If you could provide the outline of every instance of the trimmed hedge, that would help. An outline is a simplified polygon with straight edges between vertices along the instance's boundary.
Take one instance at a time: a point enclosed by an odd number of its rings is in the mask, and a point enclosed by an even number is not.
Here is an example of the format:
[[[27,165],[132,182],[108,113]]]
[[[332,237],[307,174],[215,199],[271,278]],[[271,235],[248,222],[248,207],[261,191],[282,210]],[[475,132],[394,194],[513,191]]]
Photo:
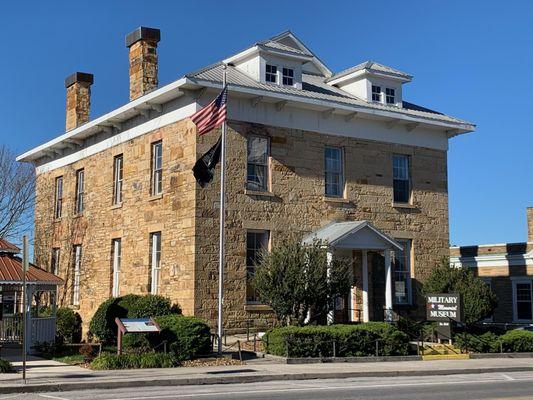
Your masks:
[[[498,335],[492,332],[488,332],[478,335],[470,333],[460,333],[455,336],[455,344],[463,350],[481,353],[494,353],[502,351],[505,352],[533,352],[533,332],[524,330],[511,330],[502,335]]]
[[[60,344],[67,343],[78,343],[81,341],[82,325],[82,320],[79,314],[69,308],[58,308],[56,316],[56,343]]]
[[[0,373],[14,373],[16,372],[9,361],[0,358]]]
[[[407,335],[388,323],[370,322],[365,324],[350,325],[310,326],[301,327],[291,326],[275,328],[267,332],[263,338],[267,353],[280,356],[295,357],[332,357],[335,342],[335,356],[342,357],[376,356],[376,339],[378,343],[378,356],[407,355],[409,347],[409,340]]]
[[[172,306],[169,299],[158,295],[138,295],[130,294],[122,297],[112,298],[105,301],[99,306],[90,323],[89,331],[91,335],[96,337],[102,342],[108,344],[116,344],[117,327],[115,322],[115,318],[130,318],[151,317],[167,315],[181,312],[178,306]]]
[[[170,368],[179,364],[172,354],[156,353],[143,353],[141,354],[123,354],[119,355],[115,354],[104,354],[94,359],[90,365],[92,369],[97,370],[135,369],[144,368]]]
[[[152,341],[156,340],[158,344],[166,340],[169,346],[169,350],[177,360],[188,360],[201,355],[212,353],[210,329],[203,320],[195,317],[190,317],[179,315],[168,315],[155,318],[156,322],[160,325],[161,331],[159,335],[150,335],[149,338],[154,346],[157,344]]]

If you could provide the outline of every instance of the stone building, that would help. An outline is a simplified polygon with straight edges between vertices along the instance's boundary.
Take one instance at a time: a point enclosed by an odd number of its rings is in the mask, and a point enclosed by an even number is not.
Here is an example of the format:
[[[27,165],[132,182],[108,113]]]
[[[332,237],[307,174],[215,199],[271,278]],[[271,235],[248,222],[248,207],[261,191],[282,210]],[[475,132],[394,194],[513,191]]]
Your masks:
[[[336,302],[335,321],[382,320],[395,312],[415,312],[422,304],[415,289],[437,262],[449,253],[447,171],[448,139],[474,130],[475,125],[403,100],[403,85],[412,81],[411,75],[369,60],[339,73],[334,73],[290,31],[260,42],[213,65],[194,71],[165,86],[157,87],[159,29],[139,28],[126,37],[130,64],[130,103],[97,118],[89,120],[91,74],[77,73],[67,78],[67,131],[56,138],[21,155],[18,160],[34,163],[37,171],[36,256],[65,279],[62,301],[79,310],[86,324],[100,303],[109,297],[131,293],[159,293],[180,304],[184,312],[206,318],[213,326],[216,321],[218,253],[219,173],[207,188],[200,188],[190,171],[196,160],[214,144],[221,133],[217,130],[200,137],[189,117],[212,100],[221,89],[223,65],[227,66],[229,89],[228,101],[226,259],[224,317],[227,329],[242,329],[248,325],[265,326],[273,321],[272,310],[260,303],[250,282],[258,249],[274,246],[290,237],[328,239],[333,250],[353,259],[353,288],[349,296]]]
[[[450,247],[450,264],[458,266],[466,266],[472,268],[476,274],[488,284],[498,299],[498,304],[493,315],[483,322],[498,324],[533,324],[533,207],[528,207],[526,211],[527,223],[527,241],[519,243],[506,243],[456,247]]]

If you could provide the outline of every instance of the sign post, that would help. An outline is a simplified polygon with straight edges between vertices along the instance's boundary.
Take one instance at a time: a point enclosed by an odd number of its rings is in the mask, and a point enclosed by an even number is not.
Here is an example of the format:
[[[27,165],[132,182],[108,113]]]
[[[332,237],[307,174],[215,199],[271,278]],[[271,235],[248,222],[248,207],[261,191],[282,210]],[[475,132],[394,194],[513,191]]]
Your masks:
[[[452,325],[458,322],[462,322],[463,316],[462,302],[460,294],[429,294],[426,296],[427,302],[427,314],[426,316],[428,321],[436,321],[438,325],[437,331],[440,339],[444,338],[445,339],[452,340]]]
[[[22,357],[23,365],[23,380],[26,384],[26,371],[28,339],[28,332],[27,334],[28,326],[27,322],[28,315],[27,311],[28,305],[27,293],[26,274],[29,268],[28,238],[25,234],[23,237],[23,269],[22,273],[23,277],[22,298],[23,314],[22,320],[23,342],[23,359]]]

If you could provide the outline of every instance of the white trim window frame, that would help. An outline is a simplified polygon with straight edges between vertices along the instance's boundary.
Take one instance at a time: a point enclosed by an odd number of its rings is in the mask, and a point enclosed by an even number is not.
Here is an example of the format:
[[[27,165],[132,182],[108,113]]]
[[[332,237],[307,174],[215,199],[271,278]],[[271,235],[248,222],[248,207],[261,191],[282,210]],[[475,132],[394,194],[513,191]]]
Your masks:
[[[376,102],[381,103],[382,101],[382,88],[380,85],[376,85],[372,84],[371,87],[371,97],[373,102]]]
[[[123,178],[123,154],[120,154],[114,157],[113,166],[113,205],[118,205],[122,203]]]
[[[246,233],[246,304],[260,304],[258,293],[253,286],[251,282],[255,273],[260,254],[262,250],[269,250],[270,244],[270,239],[271,235],[269,230],[247,230]]]
[[[412,239],[395,239],[403,247],[402,251],[395,249],[394,254],[393,264],[394,282],[395,286],[394,291],[394,303],[398,305],[411,305],[412,303],[411,265],[412,243]],[[402,286],[403,290],[399,291],[400,286]]]
[[[52,248],[51,261],[50,268],[52,273],[57,276],[59,273],[60,253],[60,248]]]
[[[151,196],[160,195],[162,192],[162,184],[163,164],[162,157],[163,149],[161,140],[151,143]]]
[[[84,169],[80,169],[76,171],[76,182],[75,205],[75,215],[79,215],[83,213],[85,204],[85,198],[84,194],[85,188]]]
[[[160,273],[161,265],[161,232],[154,232],[150,234],[150,293],[154,295],[158,294]]]
[[[344,153],[343,148],[339,147],[326,146],[324,152],[324,193],[326,197],[343,198],[345,190],[344,163]]]
[[[294,68],[287,67],[283,67],[282,70],[282,84],[285,86],[294,86]]]
[[[59,176],[55,178],[55,187],[54,210],[54,215],[55,219],[57,219],[61,218],[62,214],[63,196],[63,176]]]
[[[396,104],[396,90],[393,88],[385,88],[385,94],[386,104],[392,105]]]
[[[529,323],[533,322],[533,278],[524,278],[518,277],[514,279],[512,276],[513,298],[513,321],[519,323]]]
[[[266,192],[269,191],[270,183],[270,170],[269,166],[270,160],[270,142],[269,138],[251,135],[247,139],[247,173],[246,188],[249,190]]]
[[[409,155],[401,154],[393,154],[393,203],[411,204],[411,199],[412,188],[411,185],[411,160]]]
[[[112,240],[112,297],[120,297],[120,281],[121,259],[121,239],[117,238]]]
[[[269,63],[265,64],[265,82],[268,83],[274,84],[278,84],[278,65],[268,64]]]
[[[73,277],[72,300],[72,305],[79,306],[80,302],[80,289],[81,273],[82,251],[82,245],[75,245],[73,250],[74,254],[74,266]]]

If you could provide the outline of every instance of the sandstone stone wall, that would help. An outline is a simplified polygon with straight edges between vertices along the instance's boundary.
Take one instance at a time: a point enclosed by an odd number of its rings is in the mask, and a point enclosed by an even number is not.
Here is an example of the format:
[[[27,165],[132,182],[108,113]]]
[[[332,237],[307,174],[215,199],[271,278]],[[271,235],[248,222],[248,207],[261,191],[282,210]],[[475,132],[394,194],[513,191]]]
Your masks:
[[[533,207],[528,207],[526,213],[527,211],[527,224],[528,232],[527,241],[529,242],[533,242]]]
[[[268,229],[271,233],[271,247],[292,236],[299,237],[335,220],[369,220],[378,228],[396,238],[413,239],[412,277],[416,294],[416,282],[423,281],[433,266],[449,252],[446,152],[414,147],[325,135],[293,129],[286,129],[231,122],[228,130],[227,153],[227,179],[226,262],[224,317],[227,328],[244,330],[248,325],[263,327],[274,323],[274,316],[267,306],[246,304],[246,230],[251,229]],[[162,231],[162,261],[159,293],[179,303],[186,314],[194,314],[207,319],[212,327],[216,327],[217,309],[218,260],[219,168],[212,184],[203,190],[195,182],[191,170],[195,160],[212,146],[220,135],[220,129],[198,138],[193,123],[186,120],[162,128],[65,167],[40,175],[37,188],[39,200],[36,213],[36,257],[49,266],[51,247],[59,246],[62,250],[60,275],[68,279],[72,273],[72,244],[83,243],[82,277],[79,311],[86,327],[98,305],[111,295],[111,239],[122,238],[121,293],[149,293],[149,232]],[[271,193],[260,195],[246,192],[246,140],[249,135],[261,135],[271,139]],[[324,199],[324,149],[325,145],[340,146],[345,150],[346,200]],[[392,207],[392,157],[394,153],[409,154],[412,162],[413,205],[406,208]],[[163,196],[150,198],[150,143],[163,139]],[[124,157],[124,199],[122,206],[112,206],[113,156],[123,153]],[[86,208],[82,216],[74,217],[75,170],[85,168]],[[53,180],[60,175],[64,176],[64,215],[60,221],[53,221]],[[68,305],[70,284],[66,283],[64,301]],[[414,304],[423,304],[419,298]]]
[[[86,328],[97,307],[111,295],[111,239],[122,238],[122,252],[120,286],[120,293],[149,293],[149,233],[162,231],[162,256],[159,293],[180,304],[185,313],[191,314],[194,308],[193,295],[194,291],[195,201],[195,182],[190,170],[195,160],[195,127],[190,121],[184,120],[157,130],[63,168],[39,175],[37,184],[36,229],[36,259],[49,268],[52,247],[61,247],[60,274],[67,282],[60,295],[65,305],[70,304],[72,283],[72,245],[82,243],[83,249],[80,300],[79,310]],[[150,197],[150,164],[151,142],[163,140],[163,195]],[[123,153],[123,204],[112,206],[113,182],[113,157]],[[75,170],[85,168],[85,209],[82,216],[74,216]],[[64,176],[64,194],[63,217],[57,221],[53,221],[53,189],[55,177]]]
[[[267,229],[271,231],[271,246],[275,245],[293,235],[299,236],[312,231],[334,220],[369,220],[378,228],[396,238],[412,239],[414,260],[412,264],[413,293],[416,293],[416,282],[424,280],[433,266],[449,253],[447,178],[447,152],[409,146],[388,144],[320,134],[293,129],[287,129],[233,122],[229,124],[227,148],[227,258],[224,307],[227,326],[245,328],[248,323],[263,325],[272,322],[272,314],[262,306],[245,305],[246,274],[246,229]],[[196,249],[196,272],[195,313],[212,321],[216,319],[218,236],[218,203],[219,183],[218,170],[215,182],[206,189],[197,189],[196,204],[196,231],[198,239]],[[271,144],[271,194],[260,196],[246,193],[246,138],[250,135],[269,136]],[[345,169],[347,184],[347,201],[324,200],[324,149],[325,145],[340,146],[345,150]],[[396,208],[392,206],[392,157],[395,152],[411,155],[413,192],[413,206],[408,208]],[[203,154],[218,138],[219,132],[212,132],[199,139],[197,155]]]

